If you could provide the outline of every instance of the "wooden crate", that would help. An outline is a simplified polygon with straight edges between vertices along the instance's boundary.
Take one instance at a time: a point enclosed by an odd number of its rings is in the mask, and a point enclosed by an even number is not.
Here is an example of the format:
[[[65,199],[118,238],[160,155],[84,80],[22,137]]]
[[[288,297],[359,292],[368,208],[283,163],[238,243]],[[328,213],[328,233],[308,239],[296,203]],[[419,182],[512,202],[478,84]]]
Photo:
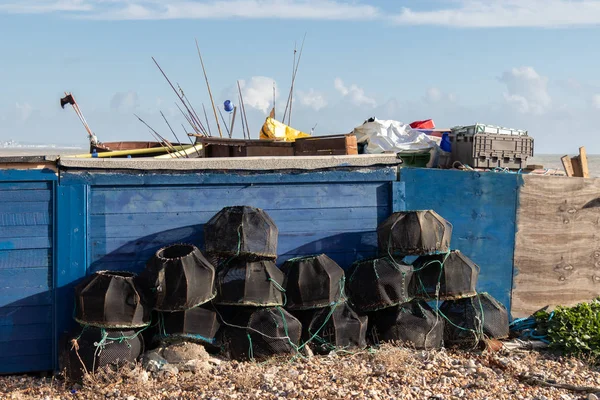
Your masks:
[[[301,138],[296,139],[294,143],[294,152],[296,156],[334,155],[354,155],[358,154],[357,140],[355,135],[351,134],[341,134],[343,135],[320,136]]]
[[[200,153],[202,158],[229,157],[258,157],[281,156],[294,156],[293,144],[289,142],[284,142],[269,140],[256,140],[236,139],[205,137],[197,138],[197,143],[202,143],[204,148]]]

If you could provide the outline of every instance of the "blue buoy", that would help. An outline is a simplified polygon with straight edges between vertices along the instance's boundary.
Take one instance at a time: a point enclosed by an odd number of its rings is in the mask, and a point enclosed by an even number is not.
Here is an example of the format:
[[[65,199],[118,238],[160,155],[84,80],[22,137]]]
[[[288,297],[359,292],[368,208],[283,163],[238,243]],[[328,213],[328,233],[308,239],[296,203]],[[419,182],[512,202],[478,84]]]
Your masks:
[[[230,100],[226,100],[224,103],[224,108],[226,112],[232,112],[234,110],[234,106],[233,104]]]
[[[93,149],[92,154],[92,158],[96,158],[98,157],[97,150],[95,149]]]

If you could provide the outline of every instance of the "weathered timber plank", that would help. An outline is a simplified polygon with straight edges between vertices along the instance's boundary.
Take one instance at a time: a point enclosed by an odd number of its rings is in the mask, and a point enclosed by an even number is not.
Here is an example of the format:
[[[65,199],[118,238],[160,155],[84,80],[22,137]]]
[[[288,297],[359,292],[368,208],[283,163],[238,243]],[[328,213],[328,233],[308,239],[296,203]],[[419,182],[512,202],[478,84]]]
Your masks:
[[[547,305],[571,305],[592,299],[600,295],[600,208],[596,207],[583,208],[586,204],[600,197],[600,179],[564,178],[537,176],[523,176],[524,184],[520,190],[514,262],[516,271],[512,299],[513,316],[526,316]]]

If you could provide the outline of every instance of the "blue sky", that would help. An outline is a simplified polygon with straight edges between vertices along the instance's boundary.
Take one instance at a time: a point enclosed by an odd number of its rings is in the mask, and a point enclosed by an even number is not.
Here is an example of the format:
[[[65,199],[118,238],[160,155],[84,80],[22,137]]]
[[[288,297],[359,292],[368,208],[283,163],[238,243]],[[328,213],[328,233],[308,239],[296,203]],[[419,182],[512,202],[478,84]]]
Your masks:
[[[236,97],[236,80],[241,81],[252,135],[256,137],[272,103],[272,85],[276,82],[278,113],[281,117],[290,83],[294,43],[299,46],[306,32],[306,44],[295,87],[293,127],[322,134],[348,132],[371,116],[405,122],[432,117],[440,128],[479,122],[530,130],[538,153],[575,153],[581,144],[591,153],[600,153],[600,89],[598,41],[600,37],[600,0],[409,0],[405,1],[275,0],[0,0],[0,140],[86,145],[86,135],[72,109],[61,110],[58,101],[65,91],[72,91],[99,140],[152,140],[148,131],[132,114],[137,113],[166,137],[168,130],[158,111],[162,110],[180,133],[183,120],[174,104],[176,97],[150,58],[154,56],[173,82],[179,82],[197,110],[210,105],[193,39],[199,40],[216,104]]]

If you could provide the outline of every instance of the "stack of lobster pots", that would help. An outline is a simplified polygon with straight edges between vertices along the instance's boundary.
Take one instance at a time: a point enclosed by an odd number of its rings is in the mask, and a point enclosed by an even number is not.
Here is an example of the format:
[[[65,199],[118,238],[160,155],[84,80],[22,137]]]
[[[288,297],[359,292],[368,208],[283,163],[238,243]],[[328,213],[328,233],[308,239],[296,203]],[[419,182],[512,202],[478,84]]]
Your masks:
[[[285,275],[276,265],[278,238],[278,229],[272,219],[264,210],[247,206],[234,206],[224,208],[205,224],[205,250],[217,267],[217,274],[215,283],[217,294],[213,302],[217,307],[222,319],[224,348],[232,359],[261,359],[278,354],[294,354],[300,344],[301,323],[284,309],[285,297],[284,289]]]
[[[341,348],[346,349],[362,348],[366,346],[367,317],[356,313],[349,305],[345,293],[345,272],[334,260],[323,254],[288,259],[281,268],[287,276],[286,293],[287,300],[286,308],[302,322],[302,339],[305,344],[309,344],[312,350],[318,353],[327,353],[332,350]]]

